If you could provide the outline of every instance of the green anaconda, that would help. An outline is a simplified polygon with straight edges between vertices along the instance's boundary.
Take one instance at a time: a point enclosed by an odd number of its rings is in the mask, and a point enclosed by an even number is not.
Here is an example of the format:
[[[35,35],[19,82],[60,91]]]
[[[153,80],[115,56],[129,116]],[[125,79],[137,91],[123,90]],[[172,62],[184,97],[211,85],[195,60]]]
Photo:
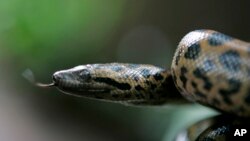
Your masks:
[[[187,34],[180,42],[173,58],[172,64],[170,69],[166,69],[150,65],[139,64],[119,63],[93,64],[82,65],[66,70],[58,71],[53,74],[53,83],[47,85],[37,84],[44,87],[55,86],[60,90],[68,94],[113,102],[118,102],[126,104],[141,105],[156,105],[172,103],[177,103],[196,102],[213,108],[223,112],[243,117],[250,117],[250,44],[218,32],[211,30],[196,30]]]

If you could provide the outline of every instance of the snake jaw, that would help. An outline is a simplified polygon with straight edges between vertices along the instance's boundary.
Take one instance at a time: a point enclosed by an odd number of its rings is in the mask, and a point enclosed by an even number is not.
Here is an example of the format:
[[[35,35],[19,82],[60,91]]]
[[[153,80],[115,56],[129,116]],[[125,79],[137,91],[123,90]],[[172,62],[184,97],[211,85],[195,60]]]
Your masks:
[[[111,87],[104,84],[100,84],[95,82],[95,69],[93,69],[91,65],[82,65],[67,70],[63,70],[55,72],[52,77],[55,86],[61,91],[67,94],[76,95],[74,96],[93,97],[98,98],[105,97],[109,94],[112,89]]]
[[[108,101],[117,102],[124,102],[129,103],[136,102],[140,101],[141,102],[151,103],[160,99],[162,99],[164,92],[160,90],[162,89],[157,87],[158,83],[162,83],[165,79],[164,78],[170,75],[165,75],[165,71],[161,68],[149,65],[141,65],[139,66],[135,64],[110,63],[106,64],[99,64],[83,65],[75,67],[71,69],[59,71],[54,73],[52,77],[56,87],[61,91],[67,94],[83,97],[95,99],[100,99]],[[149,82],[152,78],[153,82]],[[150,89],[153,88],[153,90]]]

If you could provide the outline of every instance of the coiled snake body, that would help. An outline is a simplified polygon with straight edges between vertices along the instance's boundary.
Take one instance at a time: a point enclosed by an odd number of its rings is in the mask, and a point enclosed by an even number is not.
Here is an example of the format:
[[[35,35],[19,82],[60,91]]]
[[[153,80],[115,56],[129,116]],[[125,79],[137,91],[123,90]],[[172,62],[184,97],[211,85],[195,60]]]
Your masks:
[[[145,105],[153,105],[169,103],[181,103],[190,101],[197,102],[224,112],[244,117],[250,117],[250,44],[228,36],[218,32],[210,30],[197,30],[189,33],[181,40],[175,53],[170,70],[161,68],[151,65],[118,63],[96,64],[91,64],[78,66],[71,69],[56,72],[53,76],[53,83],[49,86],[55,86],[64,92],[74,95],[97,99],[136,105],[144,104]]]

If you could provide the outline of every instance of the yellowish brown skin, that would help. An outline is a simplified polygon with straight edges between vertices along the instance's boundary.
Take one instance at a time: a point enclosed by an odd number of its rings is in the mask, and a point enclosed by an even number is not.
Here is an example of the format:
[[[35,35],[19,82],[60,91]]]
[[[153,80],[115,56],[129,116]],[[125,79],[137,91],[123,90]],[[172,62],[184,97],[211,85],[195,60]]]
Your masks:
[[[88,98],[101,100],[113,102],[117,102],[129,105],[159,105],[167,103],[184,103],[188,101],[181,96],[173,83],[172,78],[170,71],[151,65],[139,64],[115,63],[108,63],[106,64],[91,64],[78,66],[71,69],[56,72],[53,76],[54,84],[63,92],[69,94]]]
[[[173,103],[186,103],[189,101],[196,102],[217,109],[221,111],[239,116],[246,117],[250,117],[250,44],[236,39],[215,31],[209,30],[198,30],[189,33],[181,40],[175,53],[170,71],[165,69],[151,65],[117,63],[81,65],[71,69],[56,72],[53,76],[54,84],[59,90],[72,95],[114,102],[119,102],[127,104],[140,105],[155,105]]]
[[[217,32],[210,30],[198,30],[190,33],[183,38],[179,45],[174,58],[171,69],[172,69],[172,74],[176,85],[179,89],[183,96],[192,101],[195,101],[214,108],[241,116],[250,116],[250,44]],[[184,55],[192,48],[193,52],[197,51],[200,53],[189,53],[194,56]],[[182,72],[184,67],[187,71]],[[184,81],[180,78],[184,77]]]
[[[180,139],[183,141],[234,141],[239,140],[239,136],[234,136],[236,130],[239,129],[244,129],[250,126],[250,122],[249,122],[248,118],[243,118],[235,117],[228,115],[223,114],[225,115],[220,115],[201,120],[191,125],[187,128],[181,132],[179,132],[174,140],[175,141],[180,141]],[[250,140],[247,138],[248,134],[247,133],[243,135],[240,140]]]

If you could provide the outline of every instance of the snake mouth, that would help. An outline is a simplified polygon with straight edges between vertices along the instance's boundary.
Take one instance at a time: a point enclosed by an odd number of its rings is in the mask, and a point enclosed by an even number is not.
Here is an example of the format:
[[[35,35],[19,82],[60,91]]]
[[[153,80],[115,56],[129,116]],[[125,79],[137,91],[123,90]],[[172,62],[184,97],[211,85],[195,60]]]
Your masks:
[[[57,73],[56,73],[52,75],[52,79],[55,86],[58,86],[61,82],[63,77]]]
[[[62,83],[58,82],[60,83],[54,83],[53,86],[55,86],[62,91],[69,93],[81,95],[90,94],[106,93],[110,92],[110,90],[101,88],[90,87],[88,84],[80,84],[72,82],[60,82]]]
[[[89,88],[82,86],[78,85],[80,86],[74,85],[74,87],[72,83],[72,85],[67,84],[69,85],[57,85],[57,89],[66,94],[82,97],[92,98],[101,97],[105,96],[105,95],[110,93],[110,90],[103,89]]]

